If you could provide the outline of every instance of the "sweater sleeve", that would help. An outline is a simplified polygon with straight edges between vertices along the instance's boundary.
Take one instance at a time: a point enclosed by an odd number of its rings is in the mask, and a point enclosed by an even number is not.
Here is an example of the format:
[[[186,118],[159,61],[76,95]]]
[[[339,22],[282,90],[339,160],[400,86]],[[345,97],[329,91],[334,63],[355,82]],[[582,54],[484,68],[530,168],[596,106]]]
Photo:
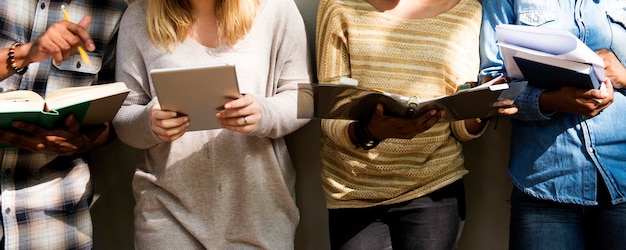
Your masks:
[[[312,68],[304,22],[294,1],[275,1],[279,6],[265,12],[263,18],[272,18],[274,27],[268,27],[274,34],[271,63],[266,96],[255,96],[261,106],[262,118],[255,130],[250,133],[251,135],[276,139],[291,133],[305,125],[310,120],[297,118],[298,105],[313,106],[313,95],[298,95],[298,83],[312,83]]]
[[[319,83],[339,83],[340,77],[350,77],[351,75],[349,60],[349,54],[346,45],[347,40],[346,33],[339,17],[333,14],[337,12],[332,6],[334,1],[330,0],[322,0],[318,8],[316,38],[317,66],[318,70],[317,74]],[[349,124],[353,121],[334,119],[323,119],[321,123],[322,133],[332,141],[347,148],[354,148],[347,132]]]
[[[116,65],[116,80],[124,82],[131,91],[113,121],[113,125],[120,140],[126,144],[133,147],[143,149],[151,147],[161,142],[161,141],[151,129],[150,118],[150,112],[153,106],[158,102],[156,98],[152,98],[148,76],[146,68],[142,58],[141,51],[138,38],[145,36],[136,35],[137,31],[144,29],[139,24],[142,9],[139,4],[133,4],[128,8],[123,17],[120,25],[119,36],[116,50],[124,53],[117,53]],[[148,43],[151,41],[142,41]]]

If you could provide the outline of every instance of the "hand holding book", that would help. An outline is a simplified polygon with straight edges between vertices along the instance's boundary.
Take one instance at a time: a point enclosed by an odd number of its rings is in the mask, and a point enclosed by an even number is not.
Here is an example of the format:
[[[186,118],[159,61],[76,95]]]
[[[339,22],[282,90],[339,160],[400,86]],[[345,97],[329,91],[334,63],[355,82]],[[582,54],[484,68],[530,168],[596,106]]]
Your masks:
[[[300,110],[298,115],[302,118],[338,119],[359,120],[368,120],[376,108],[376,104],[383,104],[385,115],[390,116],[408,118],[415,118],[432,110],[445,110],[445,116],[437,121],[445,122],[475,118],[487,118],[498,114],[498,108],[510,106],[514,100],[526,84],[525,82],[494,84],[500,80],[496,78],[492,81],[470,89],[462,90],[454,94],[430,99],[421,99],[416,96],[409,97],[353,85],[337,84],[318,84],[311,86],[307,84],[300,84],[300,91],[313,91],[314,101],[314,110]]]
[[[107,142],[109,138],[110,124],[106,123],[94,126],[82,127],[79,121],[71,114],[63,119],[63,123],[52,129],[47,129],[33,123],[18,121],[13,122],[13,129],[0,129],[0,147],[5,147],[10,146],[34,152],[38,152],[61,155],[72,155],[77,153],[86,152],[96,148]]]

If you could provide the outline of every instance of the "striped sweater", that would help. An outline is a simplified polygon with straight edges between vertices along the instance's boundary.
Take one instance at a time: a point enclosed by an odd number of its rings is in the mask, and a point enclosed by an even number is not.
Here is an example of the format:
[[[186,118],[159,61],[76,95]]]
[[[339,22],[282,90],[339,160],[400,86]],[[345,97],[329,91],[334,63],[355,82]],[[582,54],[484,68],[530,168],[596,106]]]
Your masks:
[[[479,64],[478,44],[481,15],[481,4],[475,0],[462,0],[450,10],[432,18],[410,20],[396,17],[380,12],[364,0],[322,0],[319,5],[316,36],[318,76],[319,82],[337,83],[342,75],[359,80],[359,86],[374,88],[407,96],[416,95],[421,98],[430,98],[454,93],[462,83],[476,80]],[[360,208],[402,202],[425,195],[462,178],[468,171],[464,168],[461,142],[479,136],[468,133],[462,121],[450,123],[440,123],[411,139],[386,139],[374,149],[368,151],[357,149],[350,141],[347,128],[350,121],[340,120],[323,120],[321,141],[322,177],[328,208]]]

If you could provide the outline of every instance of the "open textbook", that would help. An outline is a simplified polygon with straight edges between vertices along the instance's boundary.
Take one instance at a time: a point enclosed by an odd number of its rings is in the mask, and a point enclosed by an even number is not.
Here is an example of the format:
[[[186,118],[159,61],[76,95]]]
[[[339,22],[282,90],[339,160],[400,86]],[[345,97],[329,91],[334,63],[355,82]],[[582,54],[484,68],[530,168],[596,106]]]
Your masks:
[[[0,128],[10,128],[13,121],[22,121],[35,123],[47,128],[52,128],[56,125],[63,122],[63,119],[69,114],[73,114],[82,125],[94,125],[103,123],[112,120],[130,91],[123,82],[115,82],[115,83],[77,87],[70,87],[57,90],[47,95],[45,99],[35,92],[27,90],[19,90],[0,93]]]
[[[355,85],[341,84],[328,84],[300,85],[301,91],[306,91],[311,87],[314,98],[314,110],[309,112],[299,111],[299,117],[304,118],[367,120],[375,110],[375,106],[379,103],[384,104],[385,115],[409,118],[414,118],[432,109],[445,110],[447,115],[439,121],[444,122],[474,118],[487,118],[497,115],[497,109],[501,107],[509,107],[527,83],[523,81],[511,83],[494,83],[503,80],[499,77],[473,88],[462,90],[454,94],[435,98],[421,99],[415,96],[404,96],[368,88],[359,87]]]
[[[567,31],[554,28],[504,24],[496,26],[499,50],[509,77],[516,79],[524,79],[530,85],[548,89],[557,88],[564,85],[599,89],[605,79],[603,60],[593,51],[575,36]]]

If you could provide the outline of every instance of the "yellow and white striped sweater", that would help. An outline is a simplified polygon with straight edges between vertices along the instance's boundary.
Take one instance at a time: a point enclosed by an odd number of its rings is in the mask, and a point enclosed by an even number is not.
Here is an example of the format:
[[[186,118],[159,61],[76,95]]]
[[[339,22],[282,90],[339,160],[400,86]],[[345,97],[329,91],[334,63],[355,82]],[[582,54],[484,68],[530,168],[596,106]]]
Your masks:
[[[469,81],[476,81],[479,65],[478,45],[481,16],[481,6],[477,0],[462,0],[451,10],[431,18],[414,20],[399,18],[380,12],[364,0],[321,0],[318,11],[316,41],[318,80],[325,83],[337,83],[342,75],[359,80],[359,85],[408,96],[416,95],[422,99],[451,94],[457,91],[459,85]],[[401,202],[422,196],[462,178],[468,172],[463,166],[462,146],[459,141],[469,140],[478,136],[468,133],[462,121],[450,123],[439,123],[412,139],[386,139],[374,149],[367,151],[356,149],[349,139],[347,127],[350,121],[336,120],[323,120],[321,141],[322,177],[328,208],[360,208]]]

